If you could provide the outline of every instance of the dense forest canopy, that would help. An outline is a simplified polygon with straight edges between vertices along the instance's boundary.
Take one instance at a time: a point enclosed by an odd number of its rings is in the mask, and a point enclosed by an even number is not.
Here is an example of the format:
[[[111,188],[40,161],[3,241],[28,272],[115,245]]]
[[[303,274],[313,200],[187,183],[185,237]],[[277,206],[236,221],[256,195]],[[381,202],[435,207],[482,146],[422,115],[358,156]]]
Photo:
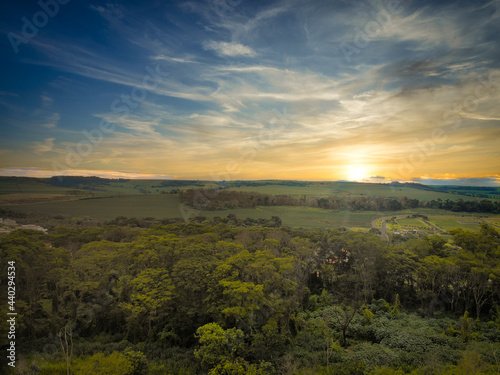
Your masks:
[[[189,223],[172,221],[146,228],[128,226],[124,218],[104,226],[87,228],[57,227],[48,234],[21,229],[0,237],[1,260],[15,261],[17,275],[18,346],[19,359],[15,374],[66,374],[67,368],[74,374],[294,374],[423,374],[498,373],[500,353],[500,237],[497,231],[484,224],[478,234],[456,229],[451,245],[438,236],[396,238],[389,244],[374,234],[343,230],[305,230],[281,228],[279,217],[252,227],[239,227],[237,221]],[[2,347],[7,347],[6,332],[1,332]],[[0,285],[5,288],[7,279],[4,271]]]
[[[427,202],[414,198],[402,197],[382,197],[376,196],[372,197],[360,196],[338,196],[312,197],[304,195],[300,197],[295,197],[289,194],[280,194],[276,195],[259,193],[250,191],[238,191],[214,189],[189,189],[180,192],[180,201],[197,209],[218,210],[236,208],[254,208],[258,206],[304,206],[335,210],[364,211],[393,211],[419,208],[430,208],[443,209],[458,212],[467,212],[490,213],[496,214],[500,213],[500,201],[495,201],[484,199],[465,201],[461,199],[451,200],[433,199]]]

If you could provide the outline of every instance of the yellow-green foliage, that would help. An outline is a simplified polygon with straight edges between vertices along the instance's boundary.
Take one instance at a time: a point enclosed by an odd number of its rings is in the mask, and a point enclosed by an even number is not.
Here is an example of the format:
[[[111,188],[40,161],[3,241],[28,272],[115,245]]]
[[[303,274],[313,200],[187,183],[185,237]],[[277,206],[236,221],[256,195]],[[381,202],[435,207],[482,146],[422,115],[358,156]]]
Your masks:
[[[219,365],[227,362],[231,362],[237,357],[243,346],[243,340],[244,334],[241,330],[233,328],[228,330],[225,330],[216,323],[210,323],[198,328],[196,335],[200,345],[199,349],[196,349],[194,355],[200,360],[202,364],[208,368],[213,368]]]
[[[374,314],[368,308],[364,308],[363,311],[363,317],[365,321],[365,323],[369,325],[370,324],[372,323]]]
[[[399,369],[394,369],[386,367],[382,368],[377,368],[373,370],[368,374],[371,375],[404,375],[405,373],[403,370]]]
[[[74,375],[132,375],[134,372],[134,367],[131,361],[124,355],[117,352],[115,352],[107,356],[102,353],[98,353],[80,362],[75,364]]]

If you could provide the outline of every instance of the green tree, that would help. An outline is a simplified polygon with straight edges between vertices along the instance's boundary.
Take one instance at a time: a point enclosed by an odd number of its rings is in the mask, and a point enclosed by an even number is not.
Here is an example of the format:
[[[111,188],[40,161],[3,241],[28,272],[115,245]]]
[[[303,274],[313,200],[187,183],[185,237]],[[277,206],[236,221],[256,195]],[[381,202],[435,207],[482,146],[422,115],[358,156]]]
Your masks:
[[[244,332],[235,328],[225,330],[216,323],[210,323],[198,328],[195,336],[198,340],[199,344],[199,348],[195,350],[195,356],[200,362],[205,369],[210,369],[222,364],[233,361],[242,353],[244,346]]]
[[[219,265],[213,273],[209,290],[209,309],[230,327],[235,325],[249,332],[256,328],[262,327],[270,318],[274,318],[280,327],[284,328],[291,316],[299,305],[299,301],[296,294],[297,284],[294,279],[293,257],[275,257],[268,251],[259,251],[252,253],[244,250],[239,253],[227,259],[223,264]]]
[[[131,313],[129,320],[140,326],[141,319],[146,318],[148,330],[147,337],[152,340],[153,330],[153,325],[162,315],[170,304],[173,290],[173,284],[166,270],[159,267],[159,269],[147,269],[143,271],[135,278],[130,281],[132,292],[129,303],[123,304]]]

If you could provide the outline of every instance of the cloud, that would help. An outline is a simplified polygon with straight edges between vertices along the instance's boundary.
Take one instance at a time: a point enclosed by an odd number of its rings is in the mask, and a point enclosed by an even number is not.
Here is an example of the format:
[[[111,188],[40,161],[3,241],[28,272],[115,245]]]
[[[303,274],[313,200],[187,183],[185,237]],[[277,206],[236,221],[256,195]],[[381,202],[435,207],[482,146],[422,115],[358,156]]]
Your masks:
[[[184,58],[174,57],[162,55],[156,55],[151,57],[152,60],[161,60],[170,62],[185,63],[197,63],[199,62],[188,58]]]
[[[49,116],[44,124],[42,124],[43,127],[48,128],[56,128],[59,121],[60,117],[59,113],[53,113],[53,114]]]
[[[87,170],[83,169],[65,170],[61,170],[57,171],[47,170],[35,167],[27,167],[23,168],[6,168],[0,169],[0,176],[17,177],[26,177],[49,178],[55,176],[77,176],[90,177],[94,176],[96,177],[116,179],[120,178],[131,179],[155,179],[162,180],[173,179],[174,177],[170,175],[160,174],[152,174],[137,172],[116,171],[100,170]]]
[[[34,142],[32,146],[33,150],[36,154],[40,154],[53,151],[55,138],[48,138],[41,142]]]
[[[46,107],[51,107],[51,106],[53,103],[53,98],[50,97],[46,95],[41,95],[42,106],[48,108]]]
[[[71,33],[52,38],[46,32],[30,40],[29,46],[37,49],[39,59],[24,62],[52,67],[60,75],[46,87],[38,88],[40,104],[11,107],[12,95],[0,93],[0,103],[7,114],[6,127],[11,133],[18,129],[19,151],[5,142],[12,162],[17,156],[20,165],[29,165],[28,158],[36,158],[39,167],[50,168],[54,151],[64,160],[66,146],[76,149],[82,137],[81,130],[96,128],[88,119],[93,115],[114,122],[117,128],[84,158],[79,168],[102,170],[140,170],[161,174],[164,167],[173,174],[188,177],[209,177],[211,172],[226,169],[227,163],[238,162],[244,176],[268,178],[278,174],[285,177],[338,178],[343,164],[354,163],[370,167],[370,175],[395,178],[403,160],[416,160],[411,177],[451,169],[460,177],[492,174],[498,167],[499,92],[485,88],[477,78],[491,74],[491,82],[499,82],[496,15],[485,2],[465,4],[405,2],[400,13],[391,15],[391,21],[347,62],[338,47],[343,40],[352,43],[357,31],[374,22],[383,2],[314,1],[291,0],[253,4],[242,2],[221,17],[210,10],[210,2],[184,2],[171,6],[155,2],[152,10],[131,5],[91,6],[96,34],[83,41]],[[148,89],[147,98],[122,117],[110,109],[112,101],[137,93],[148,67],[154,64],[170,74],[156,86]],[[241,153],[251,143],[256,154],[251,160],[241,161]],[[443,118],[450,111],[461,119],[460,127]],[[62,105],[69,95],[73,98],[72,113]],[[437,128],[445,134],[437,143],[433,141],[433,133]],[[174,13],[187,8],[195,14]]]
[[[231,56],[229,57],[240,56],[253,57],[257,55],[257,53],[249,47],[246,46],[239,43],[233,43],[212,41],[204,42],[204,48],[207,50],[214,50],[218,55],[223,56]]]
[[[0,96],[6,96],[15,97],[19,97],[19,95],[15,93],[8,92],[2,91],[0,91]]]

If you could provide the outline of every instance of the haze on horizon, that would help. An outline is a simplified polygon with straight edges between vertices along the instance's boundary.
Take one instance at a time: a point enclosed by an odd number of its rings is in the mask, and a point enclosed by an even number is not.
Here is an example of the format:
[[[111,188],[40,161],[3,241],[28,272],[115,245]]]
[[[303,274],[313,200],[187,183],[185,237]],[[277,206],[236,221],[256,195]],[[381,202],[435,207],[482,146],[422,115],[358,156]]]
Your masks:
[[[0,80],[0,175],[43,177],[63,174],[126,178],[343,180],[382,182],[391,180],[500,186],[500,64],[500,1],[396,1],[291,0],[273,1],[227,0],[187,1],[88,1],[10,2],[0,15],[2,72]]]

